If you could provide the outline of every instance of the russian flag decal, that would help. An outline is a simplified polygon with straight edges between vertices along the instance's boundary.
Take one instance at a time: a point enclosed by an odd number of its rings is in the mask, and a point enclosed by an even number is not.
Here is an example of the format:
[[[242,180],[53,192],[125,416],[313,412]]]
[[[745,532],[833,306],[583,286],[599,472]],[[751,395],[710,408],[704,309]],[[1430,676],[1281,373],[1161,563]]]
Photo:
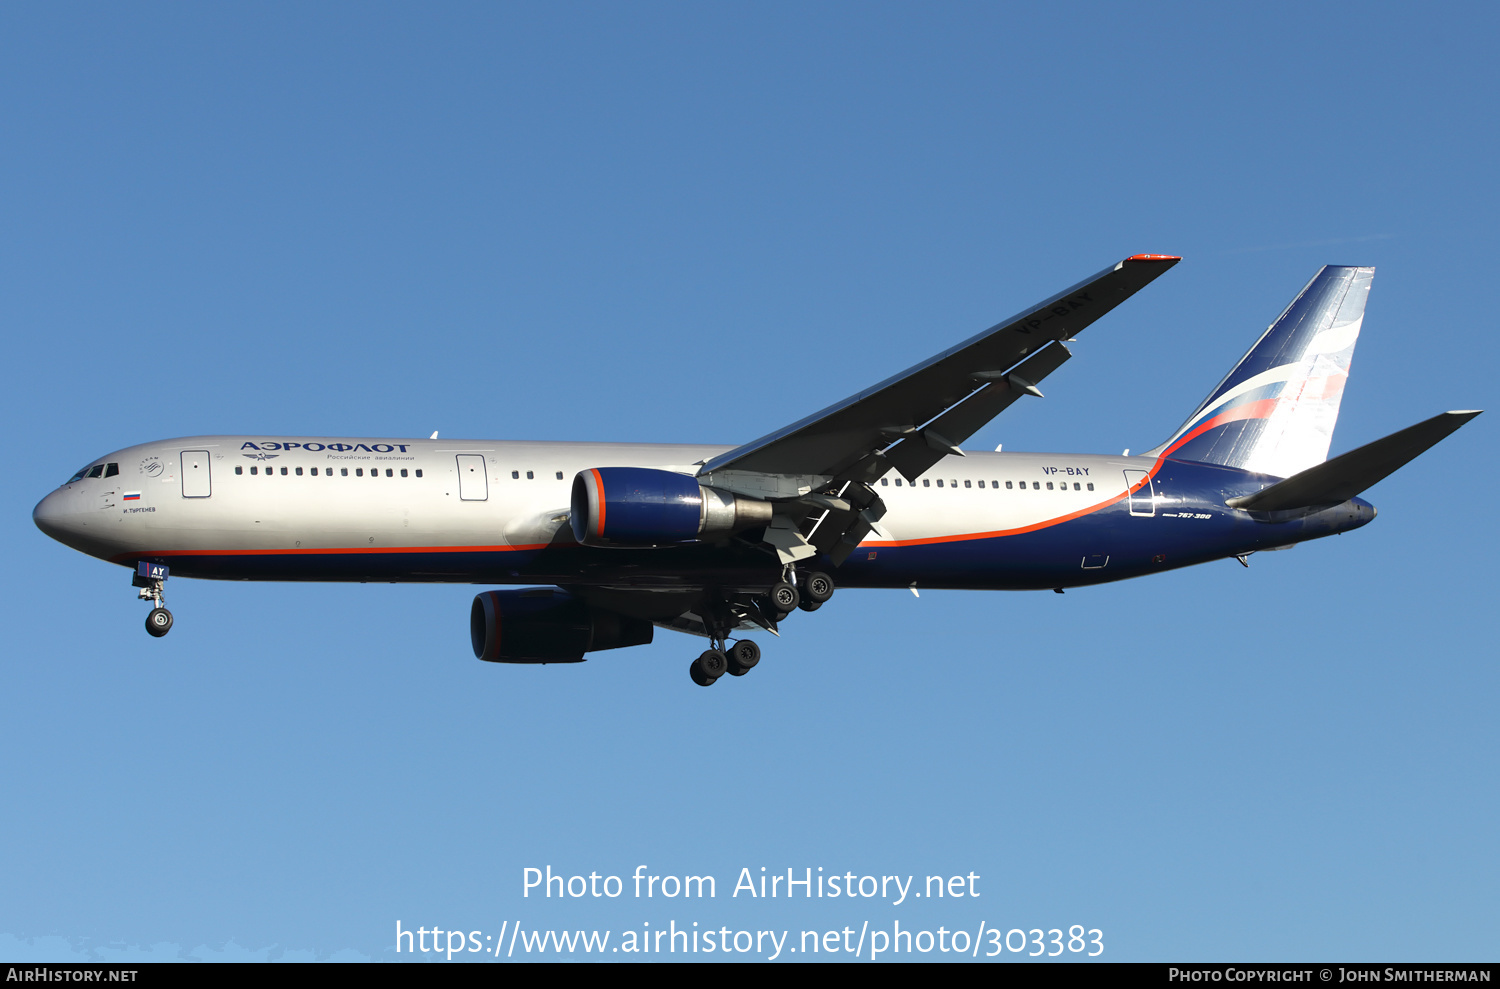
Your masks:
[[[142,492],[137,491],[133,492],[123,492],[123,500],[128,501],[139,500]]]

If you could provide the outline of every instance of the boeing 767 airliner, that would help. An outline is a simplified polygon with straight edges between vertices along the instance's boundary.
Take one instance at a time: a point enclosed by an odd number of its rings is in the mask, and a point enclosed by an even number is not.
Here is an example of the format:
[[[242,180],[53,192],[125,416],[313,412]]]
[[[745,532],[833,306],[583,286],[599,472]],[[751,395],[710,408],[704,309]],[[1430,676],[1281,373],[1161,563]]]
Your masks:
[[[152,603],[146,630],[161,637],[173,626],[163,595],[167,576],[273,581],[414,581],[543,586],[479,592],[468,622],[475,656],[491,662],[577,662],[590,652],[649,643],[657,626],[707,637],[710,647],[689,664],[692,679],[704,687],[756,666],[761,649],[741,632],[772,631],[794,610],[815,611],[840,587],[1064,590],[1282,547],[1364,526],[1376,510],[1358,495],[1480,413],[1447,412],[1328,461],[1327,455],[1373,275],[1370,267],[1324,267],[1165,444],[1138,456],[970,452],[960,445],[1070,358],[1069,340],[1180,260],[1166,255],[1136,255],[889,379],[762,438],[737,447],[300,436],[199,436],[152,442],[109,453],[80,470],[36,506],[33,519],[44,533],[80,551],[130,568],[140,597]]]

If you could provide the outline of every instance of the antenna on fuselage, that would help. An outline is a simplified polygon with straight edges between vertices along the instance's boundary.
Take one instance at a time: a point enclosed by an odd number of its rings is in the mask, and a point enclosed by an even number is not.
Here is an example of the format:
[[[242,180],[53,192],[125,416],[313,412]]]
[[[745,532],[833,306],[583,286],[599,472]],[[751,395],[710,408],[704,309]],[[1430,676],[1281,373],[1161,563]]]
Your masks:
[[[438,438],[438,431],[435,430],[428,439],[435,440]]]

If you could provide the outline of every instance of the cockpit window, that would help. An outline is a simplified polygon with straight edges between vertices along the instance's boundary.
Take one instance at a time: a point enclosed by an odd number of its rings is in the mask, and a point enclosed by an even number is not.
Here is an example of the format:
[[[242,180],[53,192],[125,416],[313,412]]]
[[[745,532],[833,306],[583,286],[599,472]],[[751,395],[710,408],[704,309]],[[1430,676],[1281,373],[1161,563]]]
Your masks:
[[[90,468],[86,476],[89,478],[101,478],[105,469],[105,464],[98,464]]]
[[[82,479],[88,472],[89,468],[85,467],[74,474],[66,483],[70,483]]]
[[[104,475],[105,478],[119,475],[119,467],[117,463],[107,463]]]

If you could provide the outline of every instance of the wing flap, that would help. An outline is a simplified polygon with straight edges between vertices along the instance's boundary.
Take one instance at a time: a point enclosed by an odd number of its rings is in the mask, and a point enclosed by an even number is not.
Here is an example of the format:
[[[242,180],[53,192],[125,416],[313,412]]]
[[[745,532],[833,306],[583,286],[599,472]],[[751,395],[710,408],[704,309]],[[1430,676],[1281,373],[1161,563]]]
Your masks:
[[[957,447],[1022,396],[1029,393],[1040,395],[1035,385],[1073,356],[1062,342],[1056,340],[1035,352],[1012,370],[990,381],[930,422],[919,432],[903,439],[885,454],[885,458],[909,481],[914,481],[945,456],[956,451]]]

